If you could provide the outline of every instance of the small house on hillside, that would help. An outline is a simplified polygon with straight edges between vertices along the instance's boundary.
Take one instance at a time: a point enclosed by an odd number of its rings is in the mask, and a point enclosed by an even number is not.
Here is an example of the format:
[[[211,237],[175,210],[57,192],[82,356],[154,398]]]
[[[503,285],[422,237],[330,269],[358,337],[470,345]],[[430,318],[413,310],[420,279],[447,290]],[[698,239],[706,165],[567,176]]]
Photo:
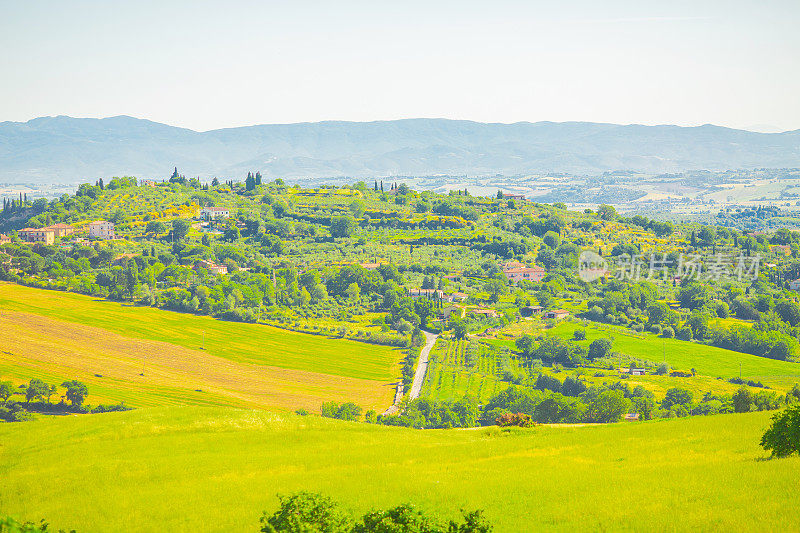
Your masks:
[[[636,421],[640,420],[640,416],[639,413],[626,413],[624,416],[624,420],[627,421]]]
[[[55,238],[59,238],[74,234],[75,229],[71,225],[62,223],[59,223],[48,226],[43,229],[52,230],[54,233]]]
[[[562,319],[569,316],[569,312],[563,309],[558,309],[556,310],[549,311],[545,313],[545,318],[552,319]]]
[[[211,261],[206,260],[202,260],[195,263],[195,268],[201,268],[206,270],[209,274],[214,275],[225,275],[228,273],[228,269],[226,265],[217,264]]]
[[[53,244],[55,239],[55,233],[52,229],[42,228],[25,228],[18,231],[18,234],[21,239],[26,242],[41,242],[48,245]]]
[[[0,234],[0,245],[9,243],[11,242],[11,238],[7,235],[4,234]]]
[[[106,240],[115,238],[114,224],[109,221],[95,221],[88,224],[88,234],[90,238],[101,239]]]
[[[495,310],[493,309],[478,308],[470,310],[470,314],[479,317],[484,317],[497,318],[500,314]]]
[[[519,262],[515,261],[510,261],[502,265],[502,271],[512,283],[517,283],[520,281],[526,280],[539,283],[546,276],[546,269],[537,266],[529,267]]]
[[[520,308],[520,315],[525,318],[533,316],[534,314],[538,314],[543,311],[543,307],[539,306],[526,306]]]
[[[793,280],[789,282],[789,286],[790,290],[795,291],[800,291],[800,277],[799,279]]]
[[[213,219],[226,218],[230,218],[230,209],[221,207],[205,207],[200,210],[201,217],[202,217],[208,220]]]

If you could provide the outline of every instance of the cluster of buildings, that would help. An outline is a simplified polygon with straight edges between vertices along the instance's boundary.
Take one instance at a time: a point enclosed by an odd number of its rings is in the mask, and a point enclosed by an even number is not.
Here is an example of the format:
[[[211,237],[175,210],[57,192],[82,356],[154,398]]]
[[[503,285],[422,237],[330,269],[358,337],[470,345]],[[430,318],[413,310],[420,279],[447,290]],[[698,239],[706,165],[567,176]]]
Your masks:
[[[75,233],[75,228],[68,224],[60,223],[41,228],[25,228],[18,231],[18,235],[22,241],[26,242],[35,243],[39,242],[49,245],[53,244],[56,239],[65,237]],[[86,227],[88,233],[88,237],[94,239],[107,240],[115,238],[114,223],[107,221],[96,221],[89,223]],[[6,242],[10,242],[10,238],[6,236],[1,236],[0,243]]]

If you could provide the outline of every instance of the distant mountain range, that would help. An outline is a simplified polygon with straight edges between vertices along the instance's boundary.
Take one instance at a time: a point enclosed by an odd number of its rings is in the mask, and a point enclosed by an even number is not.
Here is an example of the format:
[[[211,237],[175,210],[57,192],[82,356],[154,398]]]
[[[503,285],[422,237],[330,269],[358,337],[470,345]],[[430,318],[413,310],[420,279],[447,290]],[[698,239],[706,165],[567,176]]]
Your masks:
[[[800,167],[800,130],[781,133],[759,133],[708,125],[696,127],[626,125],[578,122],[557,123],[549,122],[502,124],[440,119],[412,119],[370,122],[325,122],[250,126],[199,132],[126,116],[97,119],[58,117],[37,118],[24,123],[0,122],[0,182],[69,183],[119,175],[131,175],[143,178],[164,178],[175,166],[187,177],[241,178],[248,170],[259,171],[266,177],[299,178],[452,175],[513,175],[559,172],[590,175],[606,171],[630,170],[657,173],[701,169],[716,170],[765,167]]]

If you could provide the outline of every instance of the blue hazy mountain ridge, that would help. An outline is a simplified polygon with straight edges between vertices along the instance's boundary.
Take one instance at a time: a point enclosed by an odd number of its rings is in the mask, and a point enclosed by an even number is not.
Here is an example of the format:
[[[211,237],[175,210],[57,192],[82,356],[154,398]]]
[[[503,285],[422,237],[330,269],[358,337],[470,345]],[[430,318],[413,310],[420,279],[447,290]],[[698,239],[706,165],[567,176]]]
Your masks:
[[[187,176],[212,177],[238,177],[250,170],[258,170],[268,177],[360,177],[401,175],[511,175],[554,172],[592,174],[606,171],[629,170],[658,173],[700,169],[717,170],[766,167],[800,167],[800,130],[781,133],[759,133],[710,125],[696,127],[627,125],[582,122],[490,123],[442,119],[410,119],[368,122],[329,121],[310,123],[256,125],[200,132],[127,116],[96,119],[60,116],[36,118],[27,122],[0,122],[0,182],[73,182],[117,175],[133,175],[144,178],[162,178],[175,165]]]

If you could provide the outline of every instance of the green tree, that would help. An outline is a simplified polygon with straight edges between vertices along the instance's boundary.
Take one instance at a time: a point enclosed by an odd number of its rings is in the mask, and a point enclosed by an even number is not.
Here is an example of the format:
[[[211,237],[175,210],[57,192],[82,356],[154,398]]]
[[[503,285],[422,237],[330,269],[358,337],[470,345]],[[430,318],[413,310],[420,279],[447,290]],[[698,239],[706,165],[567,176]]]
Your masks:
[[[73,406],[81,406],[83,402],[88,394],[87,386],[79,381],[72,380],[64,382],[61,386],[66,388],[66,396],[67,398]]]
[[[766,450],[771,451],[772,457],[786,457],[796,453],[800,453],[800,404],[795,404],[776,414],[772,418],[772,424],[763,435],[760,444]]]
[[[462,320],[452,320],[450,323],[450,328],[453,332],[453,336],[457,339],[465,339],[468,331],[465,322]]]
[[[678,387],[674,387],[667,390],[664,400],[662,402],[662,408],[669,409],[674,405],[686,405],[691,403],[693,396],[692,392]]]
[[[13,395],[14,391],[13,383],[9,381],[2,381],[0,384],[0,397],[3,401],[5,404],[12,395]]]
[[[590,421],[604,423],[618,422],[627,411],[629,404],[622,391],[616,390],[606,390],[599,394],[595,400],[590,403],[587,412],[587,417]]]
[[[548,247],[552,249],[556,249],[559,245],[561,240],[560,235],[552,231],[548,231],[543,237],[543,241]]]
[[[191,227],[191,223],[185,219],[179,218],[172,221],[172,232],[173,238],[176,242],[183,240],[187,236],[189,231]]]
[[[152,220],[147,223],[146,229],[146,233],[163,234],[166,230],[166,225],[162,221],[158,220]]]
[[[754,399],[753,395],[749,388],[743,385],[742,385],[732,397],[732,402],[734,407],[734,411],[738,413],[742,413],[751,411],[753,405]]]
[[[130,299],[133,299],[135,293],[139,283],[139,273],[137,264],[135,260],[128,260],[125,264],[123,273],[125,282],[125,288]]]
[[[606,220],[616,220],[618,217],[616,210],[613,206],[605,204],[601,204],[597,209],[597,213],[601,219]]]
[[[29,404],[32,399],[39,399],[41,402],[50,392],[50,386],[41,380],[36,378],[30,380],[28,387],[26,389],[26,400]]]
[[[610,339],[604,338],[594,340],[590,345],[587,355],[589,359],[593,360],[604,357],[608,354],[614,342]]]
[[[335,238],[342,238],[351,236],[355,229],[356,225],[355,219],[350,216],[338,216],[331,218],[330,233]]]
[[[366,203],[361,198],[356,198],[350,203],[349,208],[352,214],[356,218],[361,218],[366,210]]]

